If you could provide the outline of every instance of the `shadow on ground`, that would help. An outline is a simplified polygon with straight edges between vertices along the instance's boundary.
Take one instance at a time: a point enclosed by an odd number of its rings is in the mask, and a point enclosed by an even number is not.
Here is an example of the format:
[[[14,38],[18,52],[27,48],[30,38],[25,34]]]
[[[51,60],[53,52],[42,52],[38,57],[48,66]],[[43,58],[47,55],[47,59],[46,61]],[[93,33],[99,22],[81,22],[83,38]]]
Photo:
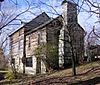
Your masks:
[[[77,83],[69,84],[72,85],[94,85],[98,84],[99,85],[100,83],[100,77],[95,77],[95,78],[84,81],[81,81]]]

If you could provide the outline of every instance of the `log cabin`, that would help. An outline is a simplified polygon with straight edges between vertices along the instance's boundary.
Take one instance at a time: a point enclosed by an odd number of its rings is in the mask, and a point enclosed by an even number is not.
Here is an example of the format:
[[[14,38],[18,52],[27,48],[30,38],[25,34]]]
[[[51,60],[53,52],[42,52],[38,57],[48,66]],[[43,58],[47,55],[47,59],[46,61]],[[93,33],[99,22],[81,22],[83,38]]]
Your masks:
[[[37,58],[34,53],[36,48],[43,43],[48,44],[46,43],[51,43],[51,45],[55,45],[56,47],[56,55],[54,59],[56,59],[54,63],[55,63],[56,67],[52,66],[55,69],[62,67],[66,68],[72,64],[72,49],[73,51],[76,64],[77,63],[79,63],[84,55],[84,34],[85,32],[83,28],[78,24],[77,15],[77,4],[64,0],[61,5],[62,9],[62,14],[55,18],[50,18],[44,11],[43,13],[39,15],[31,21],[27,23],[11,34],[9,35],[10,39],[10,56],[12,61],[15,66],[17,72],[25,73],[28,74],[32,74],[34,75],[38,73],[44,74],[47,70],[46,65],[42,60]],[[49,55],[45,55],[43,56],[47,56]]]

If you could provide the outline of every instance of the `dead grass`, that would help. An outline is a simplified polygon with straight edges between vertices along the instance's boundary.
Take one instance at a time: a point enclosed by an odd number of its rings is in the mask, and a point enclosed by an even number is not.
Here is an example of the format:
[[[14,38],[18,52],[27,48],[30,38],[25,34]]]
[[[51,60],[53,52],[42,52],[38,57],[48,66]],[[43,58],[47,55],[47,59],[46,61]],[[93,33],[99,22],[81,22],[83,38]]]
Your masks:
[[[35,80],[30,80],[29,83],[31,82],[32,84],[29,85],[35,85],[36,83],[40,83],[40,85],[61,85],[75,83],[82,81],[86,81],[90,79],[92,79],[96,77],[100,77],[100,61],[95,61],[97,62],[93,62],[82,65],[76,67],[77,75],[78,76],[72,76],[72,69],[71,68],[55,72],[49,75],[46,75],[40,78],[34,79]]]
[[[21,79],[22,81],[18,82],[20,83],[12,84],[8,84],[11,85],[65,85],[74,83],[83,82],[81,81],[85,82],[85,81],[93,79],[98,77],[99,79],[100,75],[100,61],[95,61],[97,62],[93,62],[82,65],[76,67],[77,76],[72,76],[72,70],[71,68],[58,71],[48,74],[44,75],[34,76],[30,78]],[[79,84],[80,85],[93,85],[91,84]],[[75,85],[79,85],[77,84],[75,84]],[[6,83],[5,85],[7,85]]]

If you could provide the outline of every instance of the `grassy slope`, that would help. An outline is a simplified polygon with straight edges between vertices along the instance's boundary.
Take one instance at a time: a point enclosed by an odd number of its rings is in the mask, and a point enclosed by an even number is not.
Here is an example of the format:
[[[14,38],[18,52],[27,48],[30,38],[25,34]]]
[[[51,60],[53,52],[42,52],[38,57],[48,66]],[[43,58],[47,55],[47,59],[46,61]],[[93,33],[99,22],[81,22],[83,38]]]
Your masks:
[[[41,85],[46,85],[47,83],[47,85],[51,84],[49,85],[53,84],[54,85],[55,82],[57,85],[58,85],[59,82],[60,84],[61,85],[61,83],[65,84],[63,83],[71,84],[69,83],[74,83],[82,81],[84,81],[95,78],[96,77],[100,77],[100,61],[96,61],[96,62],[89,63],[79,66],[78,65],[76,69],[77,73],[77,76],[73,77],[72,74],[72,69],[70,68],[71,69],[67,69],[55,72],[49,75],[44,76],[39,78],[36,78],[30,81],[29,80],[29,84],[31,82],[33,82],[34,85],[37,81],[37,83],[41,83]]]
[[[72,74],[72,70],[71,68],[58,71],[48,74],[39,76],[34,76],[33,78],[33,76],[30,78],[26,77],[28,78],[25,77],[25,79],[20,79],[15,82],[18,82],[19,80],[19,83],[14,84],[16,83],[10,84],[3,84],[6,85],[36,85],[37,82],[37,84],[40,83],[39,85],[64,85],[78,82],[83,81],[89,80],[94,78],[96,77],[100,77],[100,61],[95,61],[97,62],[88,63],[83,65],[77,66],[76,70],[77,72],[77,76],[74,76],[73,78]],[[83,84],[86,85],[88,85],[88,84]],[[80,84],[80,85],[84,85],[82,84]],[[33,84],[28,84],[31,83]],[[91,85],[93,84],[89,84],[90,85]]]

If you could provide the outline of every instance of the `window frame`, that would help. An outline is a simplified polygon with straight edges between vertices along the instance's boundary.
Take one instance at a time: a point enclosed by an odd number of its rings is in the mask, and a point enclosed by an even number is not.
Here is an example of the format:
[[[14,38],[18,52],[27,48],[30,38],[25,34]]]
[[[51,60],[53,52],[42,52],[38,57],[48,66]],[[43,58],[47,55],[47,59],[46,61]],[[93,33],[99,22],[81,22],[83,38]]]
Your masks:
[[[27,57],[26,60],[26,67],[33,67],[33,62],[32,57]]]

